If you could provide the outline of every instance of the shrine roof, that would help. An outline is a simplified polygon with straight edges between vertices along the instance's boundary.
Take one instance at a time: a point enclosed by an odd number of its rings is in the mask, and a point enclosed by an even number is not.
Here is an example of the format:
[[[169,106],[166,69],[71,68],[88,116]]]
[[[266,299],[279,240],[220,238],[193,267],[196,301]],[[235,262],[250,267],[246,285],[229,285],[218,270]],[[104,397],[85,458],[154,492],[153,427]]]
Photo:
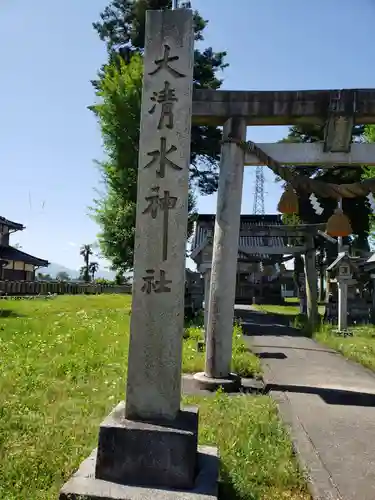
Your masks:
[[[257,215],[249,215],[245,214],[241,216],[240,223],[239,246],[239,259],[248,258],[255,255],[260,259],[268,257],[268,254],[262,254],[247,252],[245,253],[240,250],[249,250],[265,246],[265,239],[267,246],[283,248],[285,244],[283,237],[275,236],[265,236],[262,233],[262,228],[282,225],[282,216],[277,214]],[[199,254],[213,236],[215,218],[215,214],[199,214],[196,219],[193,242],[191,248],[193,256]],[[260,233],[258,236],[256,230],[259,226]],[[247,234],[251,231],[251,235]]]
[[[344,252],[339,252],[337,258],[327,267],[327,271],[331,271],[337,268],[340,263],[348,263],[352,269],[357,270],[357,265],[359,261],[359,258],[357,258],[349,256],[347,252],[343,251]]]
[[[0,245],[0,258],[3,260],[14,260],[19,261],[36,266],[41,267],[47,267],[50,263],[46,260],[35,257],[11,246],[5,245]]]
[[[10,229],[20,230],[24,230],[26,228],[20,223],[18,223],[10,220],[4,217],[0,216],[0,224],[5,225]]]

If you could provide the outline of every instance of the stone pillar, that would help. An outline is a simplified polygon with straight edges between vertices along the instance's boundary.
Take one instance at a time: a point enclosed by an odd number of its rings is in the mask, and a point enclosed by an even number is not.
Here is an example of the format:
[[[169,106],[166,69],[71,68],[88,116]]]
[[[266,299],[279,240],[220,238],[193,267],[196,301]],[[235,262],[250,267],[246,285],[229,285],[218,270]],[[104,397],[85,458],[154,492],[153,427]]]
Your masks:
[[[145,67],[142,98],[136,228],[134,254],[134,276],[126,403],[126,417],[133,419],[175,418],[180,409],[181,383],[181,360],[184,312],[185,268],[185,252],[187,232],[191,116],[192,106],[193,36],[191,11],[181,9],[174,11],[148,11],[147,16],[147,30],[144,63]]]
[[[84,498],[128,499],[143,498],[146,490],[139,487],[160,488],[154,492],[147,490],[150,498],[159,497],[161,488],[176,489],[173,499],[186,498],[186,493],[180,491],[204,488],[199,482],[205,473],[201,455],[198,460],[197,446],[198,432],[198,413],[196,408],[181,410],[181,362],[184,314],[185,268],[185,254],[188,214],[188,196],[194,52],[193,14],[191,10],[147,11],[139,153],[137,211],[134,258],[134,276],[126,403],[120,403],[101,424],[96,457],[63,488],[59,498]],[[218,480],[214,471],[214,483]]]
[[[348,296],[347,298],[348,290],[348,285],[346,280],[338,278],[338,284],[337,282],[338,290],[338,330],[340,333],[347,331],[347,306]]]
[[[211,268],[207,268],[204,274],[204,300],[205,304],[204,309],[204,322],[205,338],[206,340],[207,324],[208,319],[209,301],[210,288],[211,280]]]
[[[316,260],[314,241],[313,235],[307,235],[305,239],[306,243],[307,250],[305,254],[305,259],[306,293],[307,311],[307,315],[311,328],[314,329],[317,323],[318,319],[318,304],[317,283]]]
[[[262,304],[264,299],[263,293],[264,285],[264,281],[263,281],[265,278],[264,272],[264,268],[261,262],[260,261],[259,268],[259,301],[256,303],[261,304]]]
[[[205,372],[194,376],[201,386],[215,384],[215,379],[220,381],[219,385],[234,384],[231,376],[232,340],[236,280],[242,192],[244,164],[244,152],[236,143],[224,143],[221,150],[220,173],[217,200],[217,211],[216,215],[213,248],[213,257],[211,271],[210,303],[208,316]],[[225,123],[223,133],[224,139],[229,137],[240,140],[246,140],[246,121],[242,118],[231,118]],[[238,378],[234,381],[238,385]]]
[[[323,265],[320,265],[319,268],[319,302],[323,302],[325,299],[325,295],[324,276],[324,269]]]
[[[331,276],[329,271],[325,271],[325,279],[326,283],[325,292],[325,302],[327,302],[332,289],[330,279],[331,281]]]

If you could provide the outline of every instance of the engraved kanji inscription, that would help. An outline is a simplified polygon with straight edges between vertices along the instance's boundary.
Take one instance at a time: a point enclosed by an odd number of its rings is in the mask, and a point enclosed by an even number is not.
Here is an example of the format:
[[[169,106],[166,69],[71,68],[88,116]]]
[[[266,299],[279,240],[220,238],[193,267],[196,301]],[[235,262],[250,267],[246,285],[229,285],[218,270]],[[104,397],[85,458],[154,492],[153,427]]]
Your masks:
[[[177,197],[170,196],[170,192],[165,190],[164,191],[164,196],[162,197],[159,196],[160,187],[155,187],[151,190],[156,194],[146,197],[145,199],[149,204],[143,212],[145,214],[150,213],[152,218],[156,219],[159,209],[163,214],[163,222],[162,255],[163,261],[166,261],[168,257],[169,212],[169,210],[176,208]]]
[[[164,270],[160,270],[159,274],[159,278],[157,281],[155,278],[155,269],[147,269],[146,272],[146,276],[143,277],[144,283],[141,290],[147,294],[151,294],[152,292],[157,293],[167,293],[171,292],[171,288],[167,286],[171,284],[173,280],[168,280],[166,276],[166,272]]]
[[[164,191],[164,196],[162,197],[159,196],[159,192],[160,188],[158,187],[153,187],[152,190],[155,194],[151,196],[146,197],[145,200],[149,203],[143,213],[150,213],[153,219],[155,219],[157,215],[158,210],[160,209],[163,211],[168,213],[168,210],[175,208],[177,200],[177,197],[171,197],[169,191]]]
[[[166,127],[173,130],[174,124],[174,115],[173,113],[174,103],[178,101],[178,100],[175,94],[175,89],[171,88],[169,81],[164,81],[164,88],[158,92],[153,92],[151,99],[154,103],[149,111],[150,115],[154,113],[156,108],[156,104],[161,104],[161,112],[158,127],[159,130],[164,127],[164,123],[166,120]]]
[[[154,164],[158,164],[159,167],[156,171],[156,173],[159,178],[165,178],[166,167],[167,165],[175,170],[182,170],[182,167],[180,167],[168,158],[167,156],[173,152],[177,151],[177,147],[173,145],[167,150],[166,138],[161,136],[160,141],[160,150],[157,150],[147,153],[147,155],[152,157],[152,160],[143,168],[148,168],[154,165]]]
[[[164,45],[164,53],[162,58],[154,61],[156,66],[156,68],[151,72],[149,72],[149,75],[152,76],[156,74],[163,69],[167,71],[176,78],[182,78],[186,76],[178,71],[168,64],[179,60],[179,56],[170,56],[170,45]]]

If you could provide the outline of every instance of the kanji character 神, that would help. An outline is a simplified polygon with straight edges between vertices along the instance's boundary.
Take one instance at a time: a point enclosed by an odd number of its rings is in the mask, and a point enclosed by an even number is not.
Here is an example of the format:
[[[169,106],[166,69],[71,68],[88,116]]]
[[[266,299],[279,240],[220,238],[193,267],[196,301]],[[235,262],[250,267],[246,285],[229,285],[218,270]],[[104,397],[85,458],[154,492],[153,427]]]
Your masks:
[[[164,191],[164,197],[159,197],[159,193],[160,187],[155,187],[151,190],[157,194],[150,196],[146,197],[145,199],[149,204],[143,212],[144,213],[150,213],[152,218],[155,219],[157,215],[158,209],[160,209],[165,212],[176,207],[177,197],[171,197],[169,191]]]
[[[163,238],[162,255],[163,261],[166,261],[168,257],[168,240],[169,218],[169,210],[174,209],[177,201],[177,197],[171,197],[169,191],[164,191],[164,196],[162,197],[159,196],[159,187],[155,187],[151,190],[156,193],[151,196],[145,198],[148,203],[148,205],[143,212],[144,214],[149,213],[154,220],[157,216],[159,208],[163,213]]]

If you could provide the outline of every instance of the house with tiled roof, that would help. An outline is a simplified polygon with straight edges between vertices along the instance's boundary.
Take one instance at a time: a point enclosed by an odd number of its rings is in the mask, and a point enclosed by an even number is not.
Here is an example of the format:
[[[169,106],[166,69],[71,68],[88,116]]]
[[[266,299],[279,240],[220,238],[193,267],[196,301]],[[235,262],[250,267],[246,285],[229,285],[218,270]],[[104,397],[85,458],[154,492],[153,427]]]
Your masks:
[[[50,264],[47,260],[36,257],[22,251],[21,250],[10,245],[10,235],[18,231],[22,231],[26,228],[23,225],[0,216],[0,280],[19,281],[33,281],[35,278],[35,273],[38,268],[46,267]]]

